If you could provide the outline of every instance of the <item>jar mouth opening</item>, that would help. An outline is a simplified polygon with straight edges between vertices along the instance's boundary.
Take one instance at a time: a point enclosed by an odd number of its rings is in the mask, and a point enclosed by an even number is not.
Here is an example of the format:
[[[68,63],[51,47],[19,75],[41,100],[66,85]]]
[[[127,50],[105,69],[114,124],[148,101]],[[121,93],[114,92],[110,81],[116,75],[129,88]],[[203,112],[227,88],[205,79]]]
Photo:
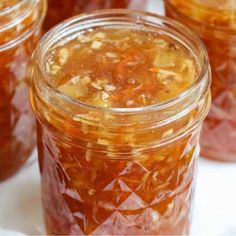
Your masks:
[[[179,10],[180,9],[175,8],[175,6],[172,2],[171,0],[163,0],[166,2],[164,3],[168,5],[173,9],[171,10],[176,11],[182,16],[180,17],[186,19],[186,21],[190,21],[195,25],[201,23],[206,29],[211,30],[217,31],[229,34],[233,36],[235,36],[236,30],[235,28],[227,26],[223,26],[211,24],[207,21],[201,21],[201,22],[196,19],[192,18],[192,17],[187,15]],[[195,0],[190,0],[183,3],[185,4],[192,9],[200,11],[209,12],[216,10],[216,16],[222,18],[222,13],[223,15],[227,15],[229,14],[234,15],[235,21],[236,23],[236,7],[234,8],[217,8],[213,6],[208,5],[203,3],[198,2]]]
[[[91,110],[113,113],[126,114],[141,113],[161,110],[175,105],[181,102],[200,88],[205,87],[201,97],[206,94],[210,85],[208,59],[205,47],[197,35],[186,27],[170,19],[156,14],[139,11],[135,11],[120,9],[114,9],[112,10],[101,10],[90,13],[77,16],[65,21],[52,29],[44,36],[38,45],[34,56],[37,62],[37,69],[41,75],[40,78],[46,88],[61,100],[71,104]],[[187,45],[191,40],[192,46],[196,47],[197,52],[192,50],[191,51],[200,68],[199,74],[194,83],[186,90],[173,99],[151,105],[141,107],[127,108],[100,107],[87,104],[68,96],[59,91],[50,83],[50,79],[47,79],[47,74],[44,68],[44,64],[43,60],[45,55],[45,51],[53,46],[54,42],[65,37],[69,38],[69,33],[84,31],[79,28],[84,26],[85,30],[90,29],[88,21],[93,21],[95,27],[99,25],[103,20],[107,21],[111,20],[120,21],[125,19],[127,20],[134,20],[131,24],[146,27],[151,26],[164,32],[162,28],[167,27],[166,34],[174,34],[174,38],[190,50],[191,45]],[[190,37],[189,42],[184,42],[184,38],[182,35]],[[196,57],[200,58],[198,62]]]

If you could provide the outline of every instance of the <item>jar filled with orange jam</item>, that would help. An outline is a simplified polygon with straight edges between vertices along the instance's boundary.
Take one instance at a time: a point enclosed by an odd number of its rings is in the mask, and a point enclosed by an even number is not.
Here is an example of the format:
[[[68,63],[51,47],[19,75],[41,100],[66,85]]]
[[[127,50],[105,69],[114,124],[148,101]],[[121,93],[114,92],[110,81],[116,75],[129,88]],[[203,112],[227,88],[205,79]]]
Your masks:
[[[31,92],[31,101],[37,120],[37,133],[39,161],[42,178],[42,192],[45,222],[48,234],[59,235],[138,235],[189,234],[191,215],[191,204],[193,195],[196,163],[199,152],[198,140],[200,128],[209,108],[209,96],[210,76],[208,60],[203,46],[198,38],[187,28],[157,15],[126,10],[108,10],[75,17],[51,30],[41,41],[35,51]]]
[[[205,43],[208,51],[212,70],[213,83],[212,84],[212,91],[213,103],[209,114],[203,127],[203,133],[201,141],[202,147],[202,155],[205,157],[222,161],[236,161],[236,60],[236,53],[236,2],[231,0],[190,0],[186,1],[178,0],[166,0],[165,3],[167,16],[171,17],[187,25],[198,33]]]
[[[42,22],[45,12],[45,2],[40,0],[1,0],[0,5],[0,180],[6,179],[18,171],[26,161],[34,148],[35,144],[34,130],[35,130],[34,120],[28,99],[28,75],[31,55],[39,39]]]
[[[90,11],[102,9],[115,8],[127,8],[131,2],[131,1],[136,2],[138,2],[139,5],[143,5],[146,0],[85,0],[48,0],[48,9],[46,19],[44,24],[44,28],[46,31],[55,25],[66,19],[75,15]]]

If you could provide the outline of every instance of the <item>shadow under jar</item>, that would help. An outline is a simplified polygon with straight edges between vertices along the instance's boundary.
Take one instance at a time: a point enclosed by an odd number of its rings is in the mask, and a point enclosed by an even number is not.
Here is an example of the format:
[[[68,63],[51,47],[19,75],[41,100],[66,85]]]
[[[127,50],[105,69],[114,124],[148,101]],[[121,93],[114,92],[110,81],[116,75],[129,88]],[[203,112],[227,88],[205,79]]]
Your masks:
[[[31,55],[39,39],[42,22],[45,11],[45,2],[37,0],[25,0],[21,1],[13,0],[0,1],[0,180],[4,180],[17,172],[27,160],[35,146],[35,139],[34,135],[35,125],[34,118],[30,106],[28,94],[28,75]]]
[[[198,0],[180,1],[182,0],[165,0],[166,15],[185,24],[196,31],[203,40],[208,50],[210,62],[212,70],[212,91],[213,103],[209,114],[203,126],[203,134],[201,139],[202,151],[202,155],[207,158],[223,161],[227,161],[236,162],[236,75],[236,53],[236,2],[227,0],[222,1]]]
[[[83,15],[73,18],[51,30],[40,42],[34,54],[33,71],[31,90],[31,101],[37,120],[37,129],[39,162],[42,179],[42,192],[45,223],[48,234],[65,235],[142,235],[189,234],[192,198],[193,197],[196,161],[199,154],[198,143],[200,128],[210,106],[210,76],[208,60],[204,48],[198,38],[188,29],[163,17],[153,14],[124,10],[110,10]]]

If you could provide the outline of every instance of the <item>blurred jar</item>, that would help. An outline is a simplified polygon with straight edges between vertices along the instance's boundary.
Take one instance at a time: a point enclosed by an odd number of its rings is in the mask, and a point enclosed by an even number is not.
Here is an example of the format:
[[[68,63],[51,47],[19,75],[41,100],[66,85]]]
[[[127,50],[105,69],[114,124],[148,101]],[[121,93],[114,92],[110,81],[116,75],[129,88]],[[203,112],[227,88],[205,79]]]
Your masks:
[[[209,96],[210,74],[208,60],[203,46],[191,31],[164,18],[145,13],[117,10],[115,11],[104,11],[86,15],[82,15],[56,27],[47,34],[38,46],[34,55],[34,60],[31,99],[32,104],[37,120],[37,133],[39,161],[42,178],[42,192],[45,222],[48,234],[69,235],[136,235],[189,234],[192,200],[195,183],[195,173],[196,161],[199,154],[199,148],[198,144],[200,128],[209,108],[210,102]],[[51,82],[56,80],[58,75],[49,80],[51,73],[55,75],[59,68],[57,64],[47,62],[61,46],[70,45],[70,40],[77,39],[81,32],[88,30],[95,29],[99,26],[120,28],[125,27],[150,31],[161,32],[162,37],[169,37],[178,44],[187,48],[194,59],[199,71],[199,76],[194,84],[186,91],[175,99],[159,104],[143,107],[122,109],[96,107],[79,102],[61,93]],[[63,53],[59,61],[63,62],[61,68],[71,69],[64,64],[68,54]],[[173,42],[170,47],[175,47]],[[63,52],[68,51],[63,48]]]
[[[41,0],[6,0],[0,2],[0,180],[6,179],[16,173],[22,166],[26,162],[35,146],[35,124],[29,103],[28,92],[28,79],[31,55],[40,37],[42,23],[45,13],[45,1]]]
[[[146,0],[48,0],[48,9],[46,17],[44,24],[44,30],[46,31],[50,29],[50,28],[64,20],[73,16],[77,14],[79,14],[95,10],[113,8],[127,8],[129,7],[133,9],[144,9],[146,4]]]
[[[213,103],[209,114],[203,127],[203,132],[201,141],[202,147],[202,155],[207,158],[223,161],[236,161],[236,2],[228,0],[190,0],[186,1],[178,0],[165,0],[166,15],[187,25],[192,29],[195,30],[204,41],[209,54],[213,77],[212,90]]]

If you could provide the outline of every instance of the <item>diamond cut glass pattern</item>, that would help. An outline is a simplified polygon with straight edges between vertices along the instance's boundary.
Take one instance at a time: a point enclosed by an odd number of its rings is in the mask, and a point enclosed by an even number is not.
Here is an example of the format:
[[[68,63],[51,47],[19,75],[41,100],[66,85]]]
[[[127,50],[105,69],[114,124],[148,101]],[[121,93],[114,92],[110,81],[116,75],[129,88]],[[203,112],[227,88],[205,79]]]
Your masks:
[[[9,178],[19,170],[28,159],[35,146],[35,119],[32,113],[29,100],[29,79],[31,68],[31,56],[36,45],[40,37],[41,27],[42,21],[44,17],[45,5],[45,0],[1,0],[0,3],[0,181]]]
[[[92,152],[90,160],[86,160],[86,151],[81,148],[69,148],[65,149],[57,140],[52,137],[48,136],[47,132],[40,128],[39,134],[44,136],[44,142],[40,143],[42,152],[38,155],[45,158],[40,158],[43,178],[42,184],[43,196],[43,202],[45,209],[46,222],[54,227],[54,234],[59,234],[63,233],[72,234],[90,235],[103,234],[117,235],[128,234],[166,234],[188,232],[189,228],[190,215],[190,205],[193,189],[195,163],[199,150],[197,146],[197,134],[190,137],[166,148],[169,150],[164,157],[160,157],[161,150],[157,150],[150,154],[137,155],[134,160],[129,160],[109,159],[106,155],[102,156],[96,152]]]
[[[203,126],[202,139],[201,137],[202,151],[202,156],[212,159],[235,162],[236,160],[236,62],[236,48],[235,27],[236,23],[235,16],[235,1],[225,0],[224,1],[194,0],[185,1],[179,0],[165,0],[166,14],[170,17],[189,26],[189,27],[197,32],[204,42],[208,51],[212,73],[212,85],[211,89],[212,93],[212,106],[209,114]]]
[[[236,58],[234,54],[235,49],[235,45],[227,45],[227,42],[219,44],[212,40],[206,40],[206,44],[209,54],[212,69],[213,83],[212,87],[213,103],[209,114],[203,127],[203,137],[202,141],[203,149],[203,154],[210,157],[214,159],[234,161],[235,160],[236,146],[236,99],[236,67],[235,60]]]
[[[12,50],[0,52],[0,126],[0,180],[8,177],[14,174],[25,162],[27,160],[35,145],[34,135],[35,125],[34,118],[30,106],[28,98],[27,69],[29,65],[29,59],[34,45],[30,46],[25,42],[19,47],[13,48]],[[38,36],[33,35],[30,40]]]

